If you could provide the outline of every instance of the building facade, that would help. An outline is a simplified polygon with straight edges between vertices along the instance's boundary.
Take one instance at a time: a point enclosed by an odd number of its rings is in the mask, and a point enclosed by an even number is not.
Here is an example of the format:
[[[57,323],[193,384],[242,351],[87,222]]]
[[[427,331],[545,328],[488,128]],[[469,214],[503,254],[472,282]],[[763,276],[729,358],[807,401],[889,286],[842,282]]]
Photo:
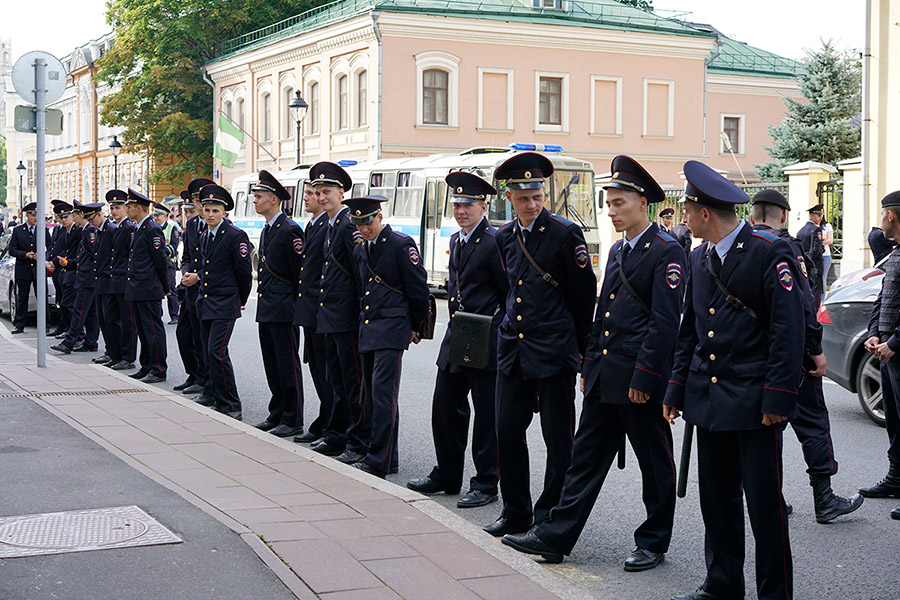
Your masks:
[[[346,0],[327,5],[224,44],[223,55],[206,66],[215,87],[215,107],[248,133],[234,168],[219,168],[219,178],[226,186],[238,175],[262,169],[285,169],[296,164],[296,125],[288,107],[296,89],[309,104],[300,139],[301,163],[345,159],[361,160],[459,151],[475,146],[505,146],[518,142],[561,145],[565,154],[591,161],[598,175],[607,171],[611,157],[624,152],[643,162],[664,185],[681,185],[679,173],[685,160],[702,159],[735,179],[755,180],[754,163],[767,162],[768,125],[780,122],[784,113],[783,97],[800,97],[796,79],[800,64],[724,37],[711,27],[666,19],[609,0],[567,1],[483,0],[476,6],[445,8],[427,0]]]

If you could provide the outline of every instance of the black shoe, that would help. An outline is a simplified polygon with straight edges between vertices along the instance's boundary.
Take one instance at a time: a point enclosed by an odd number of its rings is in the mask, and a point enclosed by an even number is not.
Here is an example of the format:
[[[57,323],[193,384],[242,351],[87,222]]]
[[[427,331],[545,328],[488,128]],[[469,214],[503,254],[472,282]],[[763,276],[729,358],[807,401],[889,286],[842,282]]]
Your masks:
[[[318,434],[308,431],[302,435],[294,437],[293,441],[297,443],[314,443],[321,439],[321,434]]]
[[[67,335],[67,331],[63,331],[53,336],[57,339],[64,339]]]
[[[353,467],[360,470],[364,472],[375,476],[382,479],[386,478],[386,473],[374,467],[363,461],[353,463]]]
[[[830,475],[810,475],[810,483],[813,489],[816,519],[817,523],[823,524],[828,523],[840,516],[851,513],[858,509],[863,504],[863,497],[859,494],[855,494],[849,499],[836,495],[831,488]]]
[[[63,330],[59,328],[56,329],[48,333],[47,335],[55,337],[57,336],[65,333],[65,330]]]
[[[93,352],[98,350],[98,345],[94,344],[93,345],[82,342],[83,343],[76,344],[73,348],[73,352]]]
[[[349,449],[346,449],[343,453],[335,457],[337,461],[341,462],[345,464],[353,464],[357,463],[363,459],[365,456]]]
[[[150,370],[148,369],[143,369],[143,368],[136,372],[128,376],[131,378],[136,379],[142,379],[147,376],[150,372]]]
[[[895,498],[900,498],[900,465],[891,462],[889,466],[889,471],[883,480],[874,486],[866,488],[860,488],[859,491],[862,496],[868,498],[884,498],[888,497]]]
[[[111,358],[106,354],[102,354],[101,356],[96,357],[91,360],[95,364],[105,364],[110,362]]]
[[[116,371],[127,370],[134,368],[134,363],[123,360],[113,365],[108,365],[111,369]]]
[[[179,318],[177,317],[172,317],[168,323],[168,325],[177,325],[179,321]]]
[[[524,533],[529,531],[533,524],[533,520],[531,517],[513,520],[502,516],[493,523],[484,527],[484,531],[496,537],[500,537],[509,534]]]
[[[900,520],[900,507],[899,507],[892,509],[890,513],[891,518],[896,520]]]
[[[269,431],[277,427],[278,424],[267,420],[266,421],[260,422],[252,426],[262,431]]]
[[[60,352],[64,354],[69,354],[72,352],[72,348],[70,348],[63,343],[61,343],[51,346],[51,349]]]
[[[457,501],[457,508],[472,508],[484,506],[498,500],[498,493],[488,493],[480,490],[471,489]]]
[[[194,381],[193,377],[188,377],[188,379],[184,382],[173,387],[173,390],[178,391],[183,391],[190,387],[194,385]]]
[[[636,547],[624,563],[624,570],[628,572],[637,572],[651,569],[665,561],[665,553],[656,553],[644,548]]]
[[[151,384],[158,383],[167,381],[165,375],[148,374],[148,375],[139,380],[145,383]]]
[[[460,487],[452,488],[448,487],[435,480],[429,476],[424,477],[408,481],[406,485],[408,488],[426,495],[430,495],[443,492],[449,495],[457,495],[460,491]]]
[[[238,421],[242,421],[242,411],[232,411],[230,412],[224,412],[225,415],[234,419]]]
[[[183,394],[188,395],[192,395],[204,392],[205,387],[201,385],[195,383],[184,389],[181,390]]]
[[[206,394],[202,394],[193,399],[194,402],[203,406],[212,407],[215,403],[215,398]]]
[[[13,329],[11,333],[15,335],[15,334],[19,334],[24,333],[24,327],[18,327],[14,329]]]
[[[671,596],[671,600],[726,600],[721,596],[710,594],[701,588],[693,592]]]
[[[290,426],[286,424],[280,424],[270,430],[269,429],[269,433],[275,436],[283,438],[295,436],[303,431],[302,426]]]
[[[563,562],[563,554],[546,545],[534,532],[529,532],[522,536],[504,535],[501,540],[503,544],[511,547],[521,552],[528,554],[541,556],[546,562],[556,564]]]
[[[345,449],[333,446],[324,441],[323,441],[318,444],[310,448],[318,453],[328,456],[335,457],[341,455]]]
[[[793,508],[792,504],[788,503],[786,503],[786,515],[789,516],[793,513]]]

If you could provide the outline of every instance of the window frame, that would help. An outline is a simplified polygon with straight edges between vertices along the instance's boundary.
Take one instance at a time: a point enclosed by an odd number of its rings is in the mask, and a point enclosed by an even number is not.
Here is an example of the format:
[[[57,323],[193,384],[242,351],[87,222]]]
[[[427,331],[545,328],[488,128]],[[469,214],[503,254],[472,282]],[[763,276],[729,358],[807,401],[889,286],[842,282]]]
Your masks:
[[[643,113],[642,136],[646,138],[674,138],[674,115],[675,93],[675,80],[665,79],[643,78]],[[649,85],[665,85],[668,87],[667,110],[667,132],[665,135],[655,134],[648,134],[648,93]]]
[[[477,120],[476,127],[479,130],[500,131],[514,131],[514,69],[510,68],[478,67],[477,76]],[[483,79],[485,74],[498,74],[507,76],[507,89],[506,126],[505,130],[499,130],[492,128],[485,128],[483,123],[484,91]]]
[[[607,136],[622,136],[622,131],[623,84],[623,76],[617,76],[597,75],[591,74],[590,79],[590,135]],[[596,82],[612,82],[616,84],[615,123],[615,132],[598,131],[596,121],[597,103],[596,94]]]
[[[733,146],[735,156],[741,156],[745,155],[745,145],[746,117],[746,113],[720,113],[720,132],[725,132],[725,120],[731,118],[738,119],[738,144]],[[725,155],[731,154],[726,148],[724,143],[720,135],[719,144],[719,153]]]
[[[416,61],[416,128],[445,129],[454,129],[458,128],[459,111],[458,107],[459,65],[461,58],[443,51],[434,50],[417,53],[415,57]],[[424,123],[424,72],[431,69],[438,69],[447,72],[448,77],[447,94],[447,124]]]
[[[534,87],[534,133],[548,132],[568,134],[570,121],[569,101],[570,95],[570,74],[565,72],[541,71],[535,70]],[[541,93],[540,88],[541,80],[545,78],[550,79],[560,79],[560,124],[540,123],[540,99]]]

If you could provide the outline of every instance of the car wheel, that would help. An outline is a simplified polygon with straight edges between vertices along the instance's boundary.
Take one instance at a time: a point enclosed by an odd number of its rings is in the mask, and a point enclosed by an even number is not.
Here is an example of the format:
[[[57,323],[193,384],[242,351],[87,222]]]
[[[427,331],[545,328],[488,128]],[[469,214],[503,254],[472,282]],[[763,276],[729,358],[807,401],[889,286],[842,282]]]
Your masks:
[[[14,320],[16,312],[16,297],[15,284],[11,282],[8,291],[8,305],[10,310],[9,317],[11,322]]]
[[[885,427],[885,417],[882,402],[882,395],[881,376],[879,360],[874,356],[867,353],[857,373],[856,389],[860,403],[867,417],[880,426]]]

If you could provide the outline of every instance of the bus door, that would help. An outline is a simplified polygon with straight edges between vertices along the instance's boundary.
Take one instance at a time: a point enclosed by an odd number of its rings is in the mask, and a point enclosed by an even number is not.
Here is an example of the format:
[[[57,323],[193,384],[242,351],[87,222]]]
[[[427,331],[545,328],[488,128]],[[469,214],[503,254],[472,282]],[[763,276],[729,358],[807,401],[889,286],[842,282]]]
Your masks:
[[[429,280],[443,283],[444,273],[447,269],[448,259],[443,250],[441,242],[441,235],[442,219],[446,194],[446,185],[443,179],[438,177],[428,177],[426,181],[425,196],[425,208],[423,216],[424,223],[420,237],[420,250],[422,254],[425,267],[429,275]]]

